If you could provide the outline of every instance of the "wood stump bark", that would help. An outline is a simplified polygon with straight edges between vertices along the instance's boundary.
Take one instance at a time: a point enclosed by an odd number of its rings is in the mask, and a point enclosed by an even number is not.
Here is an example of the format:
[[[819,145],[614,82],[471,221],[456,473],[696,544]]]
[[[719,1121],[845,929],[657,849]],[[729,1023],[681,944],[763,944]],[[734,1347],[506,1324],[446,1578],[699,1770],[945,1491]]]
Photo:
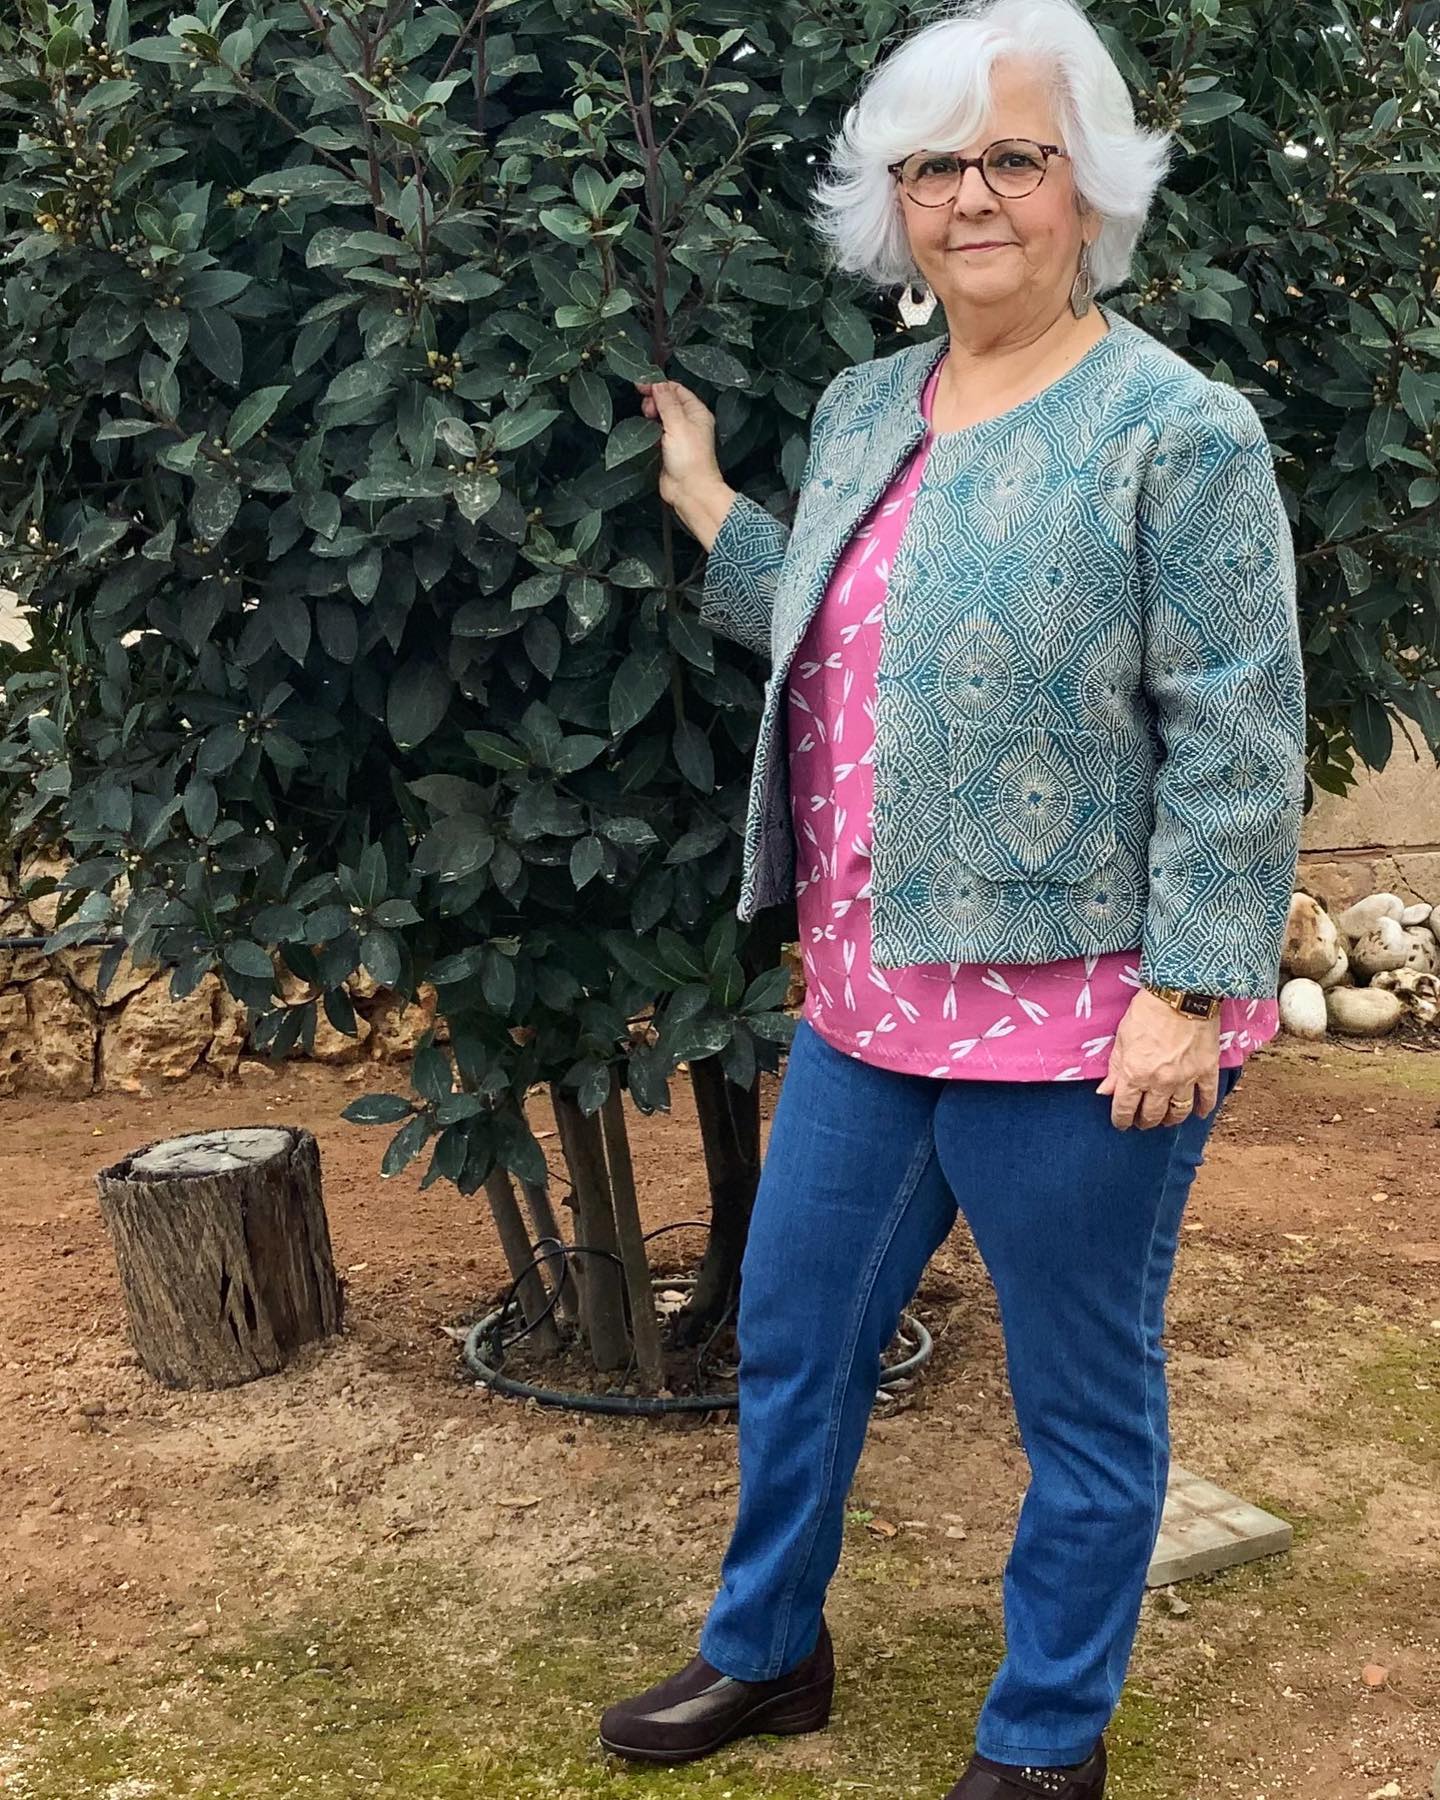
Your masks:
[[[98,1172],[98,1201],[115,1249],[135,1352],[150,1375],[171,1388],[218,1388],[242,1383],[282,1369],[301,1345],[341,1330],[344,1288],[336,1276],[322,1194],[319,1152],[314,1135],[300,1128],[252,1128],[197,1133],[151,1145]]]

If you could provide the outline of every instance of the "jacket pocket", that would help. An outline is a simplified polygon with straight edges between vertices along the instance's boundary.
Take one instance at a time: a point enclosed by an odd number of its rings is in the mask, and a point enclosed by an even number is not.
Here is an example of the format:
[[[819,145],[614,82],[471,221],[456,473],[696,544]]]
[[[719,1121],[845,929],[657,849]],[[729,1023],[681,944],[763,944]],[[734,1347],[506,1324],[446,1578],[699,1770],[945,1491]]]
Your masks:
[[[1115,742],[1102,732],[1075,726],[998,725],[954,719],[949,726],[950,811],[955,852],[962,862],[990,881],[1077,883],[1091,877],[1116,850],[1115,811],[1118,760]]]

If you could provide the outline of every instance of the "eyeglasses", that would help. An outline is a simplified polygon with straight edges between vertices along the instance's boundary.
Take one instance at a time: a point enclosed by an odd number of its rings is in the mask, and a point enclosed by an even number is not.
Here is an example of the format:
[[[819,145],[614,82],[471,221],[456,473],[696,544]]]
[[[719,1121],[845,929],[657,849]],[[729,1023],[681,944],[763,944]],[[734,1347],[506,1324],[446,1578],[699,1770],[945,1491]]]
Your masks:
[[[1027,196],[1042,184],[1051,156],[1068,157],[1068,152],[1056,145],[1014,138],[994,141],[979,157],[967,158],[950,153],[918,151],[907,158],[886,166],[910,199],[924,206],[939,206],[953,202],[968,167],[977,166],[988,189],[999,197],[1010,199]]]

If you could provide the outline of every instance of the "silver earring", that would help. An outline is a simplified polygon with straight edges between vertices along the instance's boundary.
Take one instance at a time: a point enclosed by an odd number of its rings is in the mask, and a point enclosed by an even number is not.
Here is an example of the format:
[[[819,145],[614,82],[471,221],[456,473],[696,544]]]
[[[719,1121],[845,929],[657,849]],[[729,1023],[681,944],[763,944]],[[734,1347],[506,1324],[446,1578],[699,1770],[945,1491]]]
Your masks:
[[[1088,242],[1082,245],[1078,269],[1070,293],[1069,301],[1072,312],[1078,318],[1084,316],[1090,309],[1095,287],[1090,258],[1090,247]]]
[[[912,280],[907,280],[898,299],[898,313],[904,325],[912,329],[927,322],[935,309],[937,297],[926,282],[919,282],[919,294],[915,292],[916,283]]]

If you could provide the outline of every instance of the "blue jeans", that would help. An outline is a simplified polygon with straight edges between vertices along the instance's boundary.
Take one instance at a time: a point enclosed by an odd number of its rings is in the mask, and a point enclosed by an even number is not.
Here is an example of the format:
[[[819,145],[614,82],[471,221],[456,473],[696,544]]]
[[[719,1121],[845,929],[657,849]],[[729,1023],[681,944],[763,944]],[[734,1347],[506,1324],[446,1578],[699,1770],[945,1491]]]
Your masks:
[[[1095,1083],[941,1079],[875,1068],[839,1052],[802,1020],[782,1080],[742,1268],[739,1314],[739,1495],[736,1521],[698,1649],[717,1670],[746,1681],[777,1677],[814,1649],[827,1587],[839,1560],[849,1488],[859,1460],[887,1346],[929,1260],[963,1211],[997,1294],[1015,1413],[1031,1473],[1003,1578],[1006,1652],[977,1721],[976,1748],[998,1761],[1051,1767],[1085,1760],[1114,1711],[1125,1677],[1166,1489],[1170,1453],[1162,1318],[1186,1196],[1220,1106],[1176,1125],[1116,1130]],[[1241,1070],[1220,1070],[1221,1105]]]

